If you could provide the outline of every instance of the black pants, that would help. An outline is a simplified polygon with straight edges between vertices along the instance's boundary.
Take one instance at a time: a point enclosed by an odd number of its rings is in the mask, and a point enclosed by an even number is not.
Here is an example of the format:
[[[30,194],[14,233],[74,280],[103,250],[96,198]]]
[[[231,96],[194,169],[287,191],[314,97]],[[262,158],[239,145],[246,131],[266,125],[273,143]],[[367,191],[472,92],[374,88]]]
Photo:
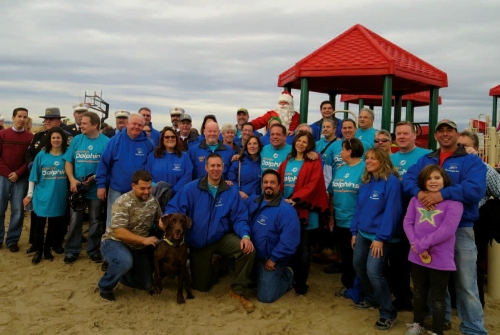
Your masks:
[[[36,233],[37,220],[37,216],[35,212],[33,211],[31,211],[30,218],[30,225],[29,242],[31,245],[35,245],[36,241],[35,239]]]
[[[352,288],[354,284],[354,280],[356,273],[353,266],[353,250],[351,246],[351,241],[352,235],[349,228],[335,227],[334,231],[336,244],[339,245],[340,252],[342,260],[341,267],[342,272],[341,281],[345,288]]]
[[[58,226],[52,237],[50,242],[49,249],[52,247],[54,248],[62,247],[65,235],[66,235],[70,220],[69,211],[69,207],[67,207],[67,210],[64,216],[59,217],[61,222]],[[30,224],[29,243],[36,246],[36,238],[38,221],[38,217],[33,210],[30,217]]]
[[[64,221],[64,216],[56,217],[43,217],[37,216],[35,235],[35,247],[37,251],[42,251],[46,252],[50,250],[54,243],[54,239],[56,238],[58,230],[60,230],[62,225]],[[48,220],[48,226],[47,233],[44,240],[45,227]]]
[[[301,230],[300,242],[298,247],[295,253],[291,259],[290,264],[294,272],[294,280],[295,284],[294,287],[296,292],[301,294],[305,294],[308,288],[307,283],[310,267],[311,260],[311,256],[310,252],[311,248],[312,240],[317,229],[307,230],[303,228]]]
[[[446,303],[445,298],[449,279],[451,272],[432,269],[411,263],[411,268],[414,287],[414,321],[422,326],[424,325],[424,319],[428,313],[427,301],[428,297],[432,300],[433,312],[433,332],[439,335],[443,335],[443,329],[445,321]]]
[[[411,303],[412,293],[410,286],[410,263],[408,260],[408,256],[410,249],[410,244],[405,234],[402,234],[399,242],[391,244],[391,252],[388,258],[389,268],[388,273],[391,290],[400,305],[408,305]]]

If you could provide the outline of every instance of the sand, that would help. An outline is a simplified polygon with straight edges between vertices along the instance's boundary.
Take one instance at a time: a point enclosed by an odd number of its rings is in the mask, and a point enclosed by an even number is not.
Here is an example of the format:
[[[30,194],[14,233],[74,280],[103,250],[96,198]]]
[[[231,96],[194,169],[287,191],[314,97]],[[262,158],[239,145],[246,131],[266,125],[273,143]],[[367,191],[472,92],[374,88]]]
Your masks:
[[[341,288],[340,275],[329,275],[322,272],[324,264],[312,264],[309,281],[310,289],[307,295],[297,297],[292,290],[273,304],[257,303],[254,290],[248,290],[248,297],[255,303],[256,310],[248,315],[239,304],[227,295],[229,288],[230,276],[222,279],[209,293],[193,292],[196,298],[181,306],[175,303],[176,280],[164,279],[165,289],[160,296],[150,297],[145,291],[135,290],[119,284],[115,290],[116,302],[103,301],[96,291],[97,283],[101,276],[100,264],[93,264],[84,253],[73,265],[63,264],[63,255],[56,255],[53,262],[43,260],[37,265],[31,265],[32,255],[26,255],[29,223],[26,218],[20,244],[21,252],[12,253],[4,246],[0,251],[0,334],[209,334],[372,334],[383,333],[372,328],[378,317],[378,311],[354,310],[352,301],[334,296],[334,292]],[[488,295],[485,313],[485,322],[490,334],[500,334],[500,301],[494,301]],[[407,323],[412,323],[412,312],[400,312],[395,326],[388,332],[392,334],[404,334]],[[451,331],[446,331],[448,335],[458,334],[459,320],[454,310]]]

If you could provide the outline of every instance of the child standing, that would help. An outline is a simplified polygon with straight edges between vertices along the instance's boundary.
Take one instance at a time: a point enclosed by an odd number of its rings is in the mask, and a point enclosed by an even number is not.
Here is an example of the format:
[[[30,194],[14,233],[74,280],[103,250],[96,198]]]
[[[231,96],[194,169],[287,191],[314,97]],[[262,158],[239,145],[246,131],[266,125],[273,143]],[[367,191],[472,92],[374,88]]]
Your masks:
[[[404,219],[404,229],[411,245],[409,256],[414,286],[414,323],[410,325],[406,335],[425,334],[424,319],[428,312],[427,298],[432,299],[433,309],[433,334],[442,335],[445,318],[445,298],[449,277],[452,271],[456,270],[454,258],[455,233],[460,221],[463,211],[463,206],[461,202],[445,200],[433,206],[427,207],[420,202],[417,197],[413,197],[410,202],[407,213]],[[428,165],[423,169],[418,177],[418,187],[425,192],[438,192],[442,189],[451,185],[451,181],[446,172],[438,165]]]

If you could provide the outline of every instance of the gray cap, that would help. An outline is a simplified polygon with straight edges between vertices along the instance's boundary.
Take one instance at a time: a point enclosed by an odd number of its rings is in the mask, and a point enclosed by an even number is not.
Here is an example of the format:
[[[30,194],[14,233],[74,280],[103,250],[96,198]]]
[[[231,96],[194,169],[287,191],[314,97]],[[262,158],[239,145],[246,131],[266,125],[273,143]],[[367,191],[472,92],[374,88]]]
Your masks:
[[[182,114],[180,117],[179,122],[181,122],[187,120],[191,122],[192,122],[192,119],[190,115],[186,114]]]
[[[442,119],[444,120],[439,121],[435,128],[435,130],[436,132],[438,128],[443,125],[446,125],[452,128],[453,128],[458,131],[458,130],[457,126],[455,122],[447,119]]]

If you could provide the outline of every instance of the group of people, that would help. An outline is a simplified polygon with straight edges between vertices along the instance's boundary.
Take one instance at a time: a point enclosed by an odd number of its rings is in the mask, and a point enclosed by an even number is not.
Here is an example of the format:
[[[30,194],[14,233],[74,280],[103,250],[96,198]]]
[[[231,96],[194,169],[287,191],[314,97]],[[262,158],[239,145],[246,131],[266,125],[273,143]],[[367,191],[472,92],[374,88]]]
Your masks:
[[[116,111],[116,129],[100,132],[100,118],[84,104],[74,106],[75,124],[60,129],[61,114],[58,108],[48,108],[43,115],[45,131],[33,135],[25,130],[28,109],[18,108],[13,111],[13,126],[0,132],[0,243],[4,242],[4,214],[10,200],[12,213],[6,243],[11,252],[17,252],[23,219],[23,205],[27,210],[32,203],[29,253],[34,253],[32,264],[38,264],[43,259],[54,260],[51,251],[65,254],[63,263],[70,264],[77,260],[82,250],[82,224],[88,211],[89,230],[86,253],[93,262],[102,263],[104,274],[98,284],[102,298],[114,301],[113,288],[120,282],[133,288],[148,289],[152,286],[150,251],[158,242],[158,232],[165,228],[158,220],[164,215],[182,213],[191,217],[192,225],[185,235],[189,247],[193,289],[209,292],[227,266],[235,270],[229,293],[250,313],[254,304],[244,297],[248,287],[256,284],[258,301],[271,303],[293,288],[297,295],[307,294],[311,249],[321,235],[331,236],[341,258],[342,288],[335,296],[348,297],[350,291],[359,288],[360,294],[353,305],[357,309],[380,308],[375,328],[387,331],[395,323],[398,310],[414,310],[414,321],[406,334],[425,334],[424,320],[431,315],[433,333],[442,334],[449,324],[451,311],[448,281],[452,276],[455,284],[461,331],[466,334],[485,334],[482,305],[476,280],[476,256],[473,225],[478,218],[478,205],[492,196],[499,198],[500,176],[473,154],[478,146],[477,135],[460,131],[452,120],[440,120],[434,131],[441,148],[433,152],[416,146],[415,127],[408,121],[396,123],[394,135],[399,151],[391,155],[391,133],[373,128],[374,112],[368,108],[361,109],[358,120],[335,118],[333,102],[325,101],[320,104],[322,119],[310,125],[299,123],[299,114],[294,111],[292,95],[284,91],[276,108],[251,121],[247,109],[239,108],[236,114],[237,123],[219,126],[215,115],[205,115],[199,134],[192,126],[192,118],[181,107],[170,110],[172,125],[159,130],[153,128],[151,110],[145,106],[136,113]],[[257,131],[265,127],[264,137]],[[413,277],[413,292],[409,286]]]

